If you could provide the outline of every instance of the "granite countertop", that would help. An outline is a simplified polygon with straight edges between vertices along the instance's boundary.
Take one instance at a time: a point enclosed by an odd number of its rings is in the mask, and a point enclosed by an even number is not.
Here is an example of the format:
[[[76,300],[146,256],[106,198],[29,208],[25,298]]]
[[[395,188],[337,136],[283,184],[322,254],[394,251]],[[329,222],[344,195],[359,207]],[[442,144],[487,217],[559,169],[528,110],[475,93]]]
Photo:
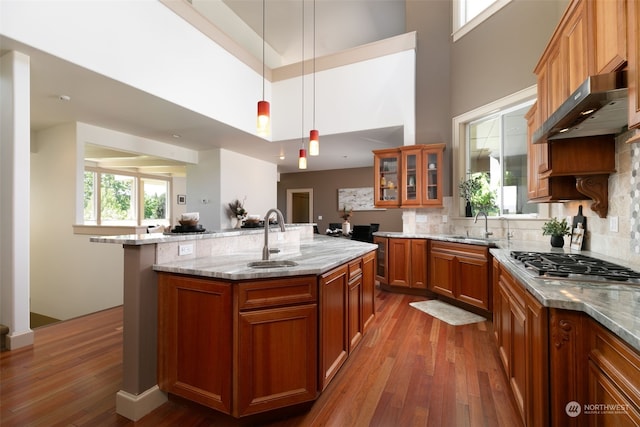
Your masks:
[[[153,265],[153,270],[158,271],[176,273],[231,280],[243,280],[306,275],[319,275],[376,249],[377,245],[353,240],[341,239],[319,235],[314,235],[312,240],[301,241],[299,254],[285,256],[276,254],[271,255],[270,260],[280,260],[284,259],[296,262],[298,265],[290,267],[266,268],[254,268],[246,266],[250,262],[260,260],[260,256],[239,254],[199,258]]]
[[[497,247],[489,249],[491,253],[541,304],[548,307],[582,311],[607,328],[638,351],[640,351],[640,285],[636,284],[610,283],[600,283],[560,280],[540,279],[532,275],[522,267],[522,264],[510,257],[510,251],[515,250],[521,250],[543,252],[572,252],[568,249],[556,249],[552,250],[548,244],[532,242],[512,242],[499,241]],[[631,268],[635,268],[623,261],[597,253],[582,250],[581,254],[616,263]]]
[[[178,233],[157,233],[135,234],[112,236],[94,236],[90,237],[90,242],[120,244],[133,246],[191,240],[206,239],[229,237],[251,234],[264,234],[264,227],[260,228],[226,229],[213,231]],[[301,225],[295,224],[285,224],[287,230],[299,229]],[[271,225],[271,229],[276,230],[278,225]]]
[[[469,236],[459,235],[437,234],[412,233],[398,232],[391,232],[379,231],[372,234],[376,236],[391,238],[404,238],[427,239],[452,242],[486,246],[497,246],[501,239],[491,238],[484,238],[480,236]]]

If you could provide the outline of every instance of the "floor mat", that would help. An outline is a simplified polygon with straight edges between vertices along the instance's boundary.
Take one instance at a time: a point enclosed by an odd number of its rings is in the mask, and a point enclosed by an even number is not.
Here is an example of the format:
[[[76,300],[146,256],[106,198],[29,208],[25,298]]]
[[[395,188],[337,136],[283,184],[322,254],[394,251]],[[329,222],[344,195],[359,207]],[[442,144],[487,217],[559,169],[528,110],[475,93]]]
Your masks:
[[[449,324],[456,326],[479,322],[487,320],[483,317],[438,300],[428,300],[409,303],[411,306]]]

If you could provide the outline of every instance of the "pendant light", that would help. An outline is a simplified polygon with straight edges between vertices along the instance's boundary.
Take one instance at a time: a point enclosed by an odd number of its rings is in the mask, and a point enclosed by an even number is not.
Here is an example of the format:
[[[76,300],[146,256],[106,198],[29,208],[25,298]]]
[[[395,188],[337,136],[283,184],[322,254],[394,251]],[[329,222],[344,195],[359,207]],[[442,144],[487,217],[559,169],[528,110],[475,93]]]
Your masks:
[[[266,12],[265,8],[266,4],[266,0],[263,0],[263,6],[262,39],[263,43],[262,56],[262,100],[257,103],[257,131],[258,135],[265,137],[270,134],[270,104],[265,99],[265,20]]]
[[[316,76],[315,67],[316,53],[315,49],[316,43],[316,4],[315,0],[313,0],[313,128],[310,132],[309,147],[309,154],[312,156],[319,156],[319,131],[315,129],[315,115],[316,93]]]
[[[301,115],[302,116],[301,123],[302,121],[301,132],[302,136],[301,141],[301,147],[299,151],[298,168],[301,169],[307,169],[307,153],[304,144],[305,140],[304,133],[304,0],[302,0],[302,62],[301,60],[302,67],[301,80],[302,84],[301,86],[302,90],[301,95],[302,102]]]

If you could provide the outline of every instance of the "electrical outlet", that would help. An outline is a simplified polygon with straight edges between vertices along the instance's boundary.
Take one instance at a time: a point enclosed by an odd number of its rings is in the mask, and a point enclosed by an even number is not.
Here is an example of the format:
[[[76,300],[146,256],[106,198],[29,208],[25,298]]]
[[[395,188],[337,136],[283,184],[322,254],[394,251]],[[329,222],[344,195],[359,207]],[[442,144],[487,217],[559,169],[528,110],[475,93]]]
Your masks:
[[[609,218],[609,227],[611,232],[618,232],[618,217],[616,216],[612,216],[610,217]]]
[[[179,247],[179,256],[193,254],[193,244],[180,244]]]
[[[448,216],[446,215],[442,215],[442,223],[447,223],[448,221]]]
[[[318,215],[318,220],[322,220],[323,218],[323,216],[322,215]]]

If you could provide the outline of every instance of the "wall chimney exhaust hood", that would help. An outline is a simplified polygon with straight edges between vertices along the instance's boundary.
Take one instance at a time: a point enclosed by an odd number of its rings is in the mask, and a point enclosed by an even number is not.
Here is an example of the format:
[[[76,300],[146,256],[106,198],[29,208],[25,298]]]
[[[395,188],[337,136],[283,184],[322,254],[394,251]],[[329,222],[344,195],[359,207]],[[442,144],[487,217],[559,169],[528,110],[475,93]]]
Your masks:
[[[589,136],[617,134],[623,131],[628,123],[628,100],[627,77],[626,71],[616,72],[588,77],[578,88],[533,134],[533,143],[543,143],[548,141]]]

